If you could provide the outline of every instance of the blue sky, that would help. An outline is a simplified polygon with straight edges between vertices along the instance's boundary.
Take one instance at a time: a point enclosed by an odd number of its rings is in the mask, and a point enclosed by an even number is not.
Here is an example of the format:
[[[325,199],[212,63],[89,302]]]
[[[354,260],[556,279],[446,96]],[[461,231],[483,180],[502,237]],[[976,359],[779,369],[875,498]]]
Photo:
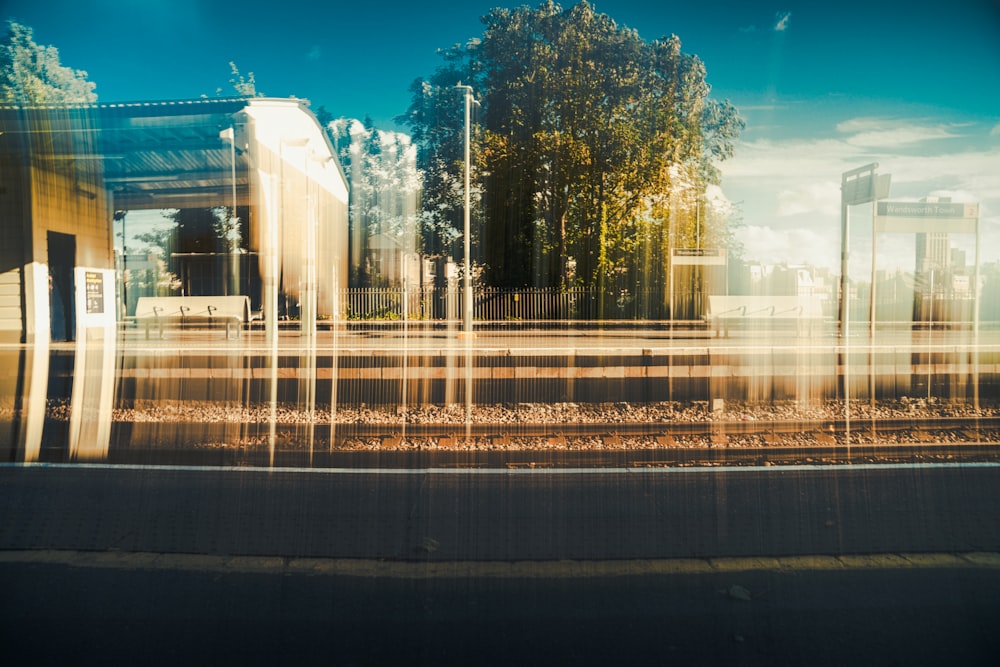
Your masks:
[[[710,193],[740,204],[745,225],[740,234],[750,257],[765,261],[809,262],[832,267],[839,263],[839,185],[841,172],[873,161],[893,177],[892,199],[914,199],[932,194],[982,203],[984,261],[1000,261],[1000,0],[820,2],[746,0],[742,2],[594,1],[594,7],[649,40],[673,33],[680,37],[684,50],[704,59],[715,98],[732,100],[748,123],[734,159],[724,164],[721,190]],[[530,3],[468,0],[452,2],[195,2],[191,0],[4,0],[0,14],[33,27],[36,42],[57,47],[64,65],[87,71],[102,102],[186,98],[232,93],[228,61],[234,61],[243,73],[254,72],[259,90],[270,96],[298,95],[338,116],[369,117],[386,129],[409,102],[408,85],[417,77],[428,75],[441,63],[435,51],[482,34],[481,16],[493,7]],[[912,240],[880,241],[879,269],[913,268]],[[861,221],[851,263],[867,271],[864,225]]]

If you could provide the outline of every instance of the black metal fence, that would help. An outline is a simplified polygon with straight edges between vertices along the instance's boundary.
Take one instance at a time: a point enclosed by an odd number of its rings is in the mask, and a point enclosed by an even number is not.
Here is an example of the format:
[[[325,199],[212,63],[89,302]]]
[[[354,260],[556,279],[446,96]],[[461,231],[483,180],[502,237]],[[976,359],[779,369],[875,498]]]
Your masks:
[[[482,321],[522,321],[545,320],[575,321],[606,320],[657,320],[669,318],[669,304],[665,302],[663,290],[621,290],[615,291],[578,288],[564,290],[541,288],[508,289],[492,288],[473,289],[473,318]],[[461,319],[464,313],[465,295],[461,287],[438,289],[429,287],[416,289],[388,288],[354,288],[342,290],[340,298],[349,320],[409,320]],[[674,296],[675,309],[681,319],[696,319],[702,316],[701,296],[686,294]]]

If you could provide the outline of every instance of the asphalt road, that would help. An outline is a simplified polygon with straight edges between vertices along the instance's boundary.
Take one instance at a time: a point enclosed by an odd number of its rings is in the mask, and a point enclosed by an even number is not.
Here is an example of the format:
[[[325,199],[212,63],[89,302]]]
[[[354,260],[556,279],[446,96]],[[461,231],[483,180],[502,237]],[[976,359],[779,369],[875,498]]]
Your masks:
[[[1000,624],[1000,466],[951,466],[579,471],[333,471],[101,467],[5,466],[0,469],[0,658],[4,664],[64,664],[67,660],[111,664],[624,664],[965,664],[996,664],[995,636]]]
[[[190,568],[85,567],[38,562],[1,564],[0,659],[7,665],[103,664],[108,665],[644,665],[996,665],[996,632],[1000,624],[1000,570],[953,567],[785,571],[772,569],[579,577],[481,576],[385,577],[217,569],[196,565]]]

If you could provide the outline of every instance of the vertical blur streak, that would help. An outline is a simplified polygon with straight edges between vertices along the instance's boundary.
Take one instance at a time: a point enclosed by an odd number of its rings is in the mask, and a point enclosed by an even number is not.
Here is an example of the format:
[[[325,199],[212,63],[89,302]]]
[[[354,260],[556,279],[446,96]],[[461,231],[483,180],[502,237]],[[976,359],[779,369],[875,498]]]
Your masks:
[[[335,449],[337,431],[338,399],[339,351],[339,336],[341,313],[340,315],[338,296],[340,292],[335,276],[333,282],[335,287],[332,291],[332,311],[334,319],[332,328],[331,363],[330,398],[329,419],[330,430],[329,443],[329,451],[331,452]]]
[[[314,335],[307,339],[306,346],[302,353],[305,358],[300,365],[300,382],[303,386],[302,403],[305,423],[303,425],[304,433],[299,436],[308,443],[310,465],[313,460],[314,448],[315,420],[317,367],[317,359],[316,336]]]
[[[230,266],[230,284],[228,294],[238,295],[241,293],[240,286],[240,258],[239,253],[240,243],[239,234],[232,231],[238,223],[236,218],[238,204],[237,191],[235,126],[233,124],[224,132],[229,141],[230,151],[230,171],[232,208],[228,227],[229,243],[228,249]]]
[[[277,412],[278,386],[278,345],[277,336],[269,342],[269,354],[268,361],[269,379],[269,399],[268,404],[269,410],[268,429],[268,438],[269,466],[274,467]]]
[[[263,307],[265,324],[265,341],[269,352],[268,361],[269,412],[268,427],[268,440],[269,464],[273,467],[274,463],[278,388],[277,384],[278,364],[278,287],[279,264],[278,228],[279,212],[278,197],[282,183],[273,171],[260,175],[270,187],[265,188],[263,183],[260,191],[270,193],[267,209],[266,227],[267,231],[265,237],[267,241],[262,254]]]
[[[868,343],[869,351],[868,360],[869,368],[868,381],[869,404],[873,414],[876,406],[876,362],[875,349],[877,314],[877,298],[876,294],[878,281],[876,269],[877,245],[878,235],[876,226],[873,219],[871,241],[871,250],[872,258],[870,274]],[[872,216],[874,217],[877,204],[873,204]]]
[[[464,236],[463,297],[463,333],[465,340],[465,406],[466,444],[470,444],[471,430],[473,392],[472,381],[472,339],[473,335],[472,324],[474,305],[471,284],[472,266],[471,261],[470,188],[471,171],[470,152],[470,112],[473,99],[471,86],[459,86],[464,92],[464,221],[463,232]]]
[[[455,282],[453,277],[449,277],[446,300],[447,325],[448,329],[445,354],[446,374],[444,393],[443,401],[446,406],[454,406],[456,402],[455,393],[455,371],[456,357],[455,350],[458,333],[456,326]]]
[[[308,442],[310,464],[312,463],[314,450],[314,425],[316,396],[317,336],[317,236],[316,232],[318,196],[310,196],[310,172],[315,161],[312,157],[306,157],[304,168],[304,196],[306,208],[305,233],[303,237],[302,258],[305,263],[305,270],[303,274],[304,284],[301,290],[302,312],[301,335],[305,343],[302,350],[305,359],[301,360],[299,374],[301,389],[299,395],[305,419],[303,438]]]
[[[400,390],[401,402],[401,406],[400,410],[402,419],[401,432],[401,442],[405,442],[406,436],[406,427],[408,420],[408,383],[409,341],[408,318],[408,294],[406,289],[404,289],[403,310],[403,335],[401,385]]]
[[[974,408],[978,416],[980,408],[979,373],[979,349],[980,311],[981,305],[980,300],[981,288],[980,279],[981,249],[981,224],[978,217],[975,226],[975,255],[973,291],[973,325],[972,368],[973,376]]]
[[[473,382],[472,335],[466,335],[465,340],[465,425],[466,429],[465,440],[466,444],[470,444],[471,436],[473,396]]]
[[[38,461],[41,452],[49,379],[51,325],[49,308],[36,305],[36,310],[26,320],[36,322],[34,331],[28,330],[26,337],[28,344],[20,357],[23,365],[18,371],[22,389],[19,396],[15,395],[15,420],[16,438],[16,458],[28,462]],[[36,304],[49,304],[49,275],[47,266],[39,262],[30,262],[24,266],[24,291],[32,297],[26,301]],[[16,411],[16,403],[21,400],[20,411]]]
[[[876,365],[875,336],[871,329],[875,328],[873,322],[869,329],[866,348],[867,348],[867,357],[866,362],[868,370],[867,375],[867,389],[869,401],[869,406],[874,412],[876,396]],[[859,420],[863,417],[859,414]]]
[[[18,371],[23,383],[23,396],[19,411],[15,411],[15,427],[17,434],[16,450],[18,459],[27,462],[37,461],[40,453],[45,418],[49,371],[50,345],[46,335],[31,345],[27,345],[21,356],[22,364]],[[14,396],[15,405],[20,397]]]

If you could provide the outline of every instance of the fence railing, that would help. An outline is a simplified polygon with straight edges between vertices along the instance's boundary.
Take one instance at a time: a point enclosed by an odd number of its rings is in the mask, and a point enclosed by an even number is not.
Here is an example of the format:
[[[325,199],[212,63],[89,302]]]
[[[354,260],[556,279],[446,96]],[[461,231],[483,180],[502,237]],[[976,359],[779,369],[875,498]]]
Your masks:
[[[481,288],[473,291],[473,318],[484,321],[578,320],[660,320],[669,318],[669,308],[662,290],[615,291],[578,288],[566,289],[526,288],[520,289]],[[464,312],[464,291],[460,288],[440,288],[426,287],[414,289],[390,288],[353,288],[341,290],[340,299],[349,320],[438,320],[461,319]],[[679,319],[700,319],[704,310],[700,295],[675,295],[674,302]]]

